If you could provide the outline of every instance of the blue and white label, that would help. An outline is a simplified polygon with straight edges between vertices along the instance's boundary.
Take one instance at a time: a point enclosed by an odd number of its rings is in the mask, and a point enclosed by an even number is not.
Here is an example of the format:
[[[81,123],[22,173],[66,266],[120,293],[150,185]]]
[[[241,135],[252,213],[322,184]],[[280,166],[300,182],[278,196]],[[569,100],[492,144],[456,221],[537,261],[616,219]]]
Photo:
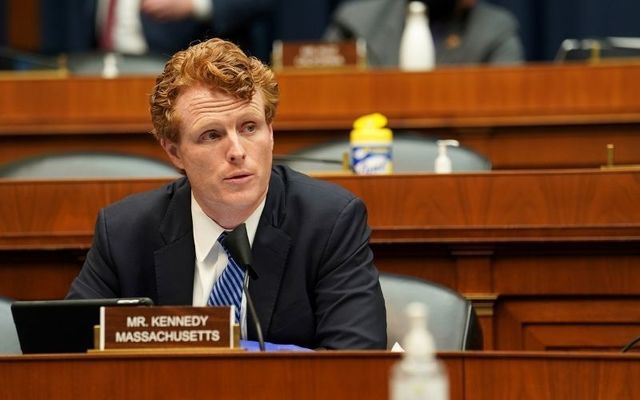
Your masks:
[[[353,169],[355,173],[364,175],[371,174],[392,174],[392,155],[391,146],[353,146],[351,149],[351,158]]]

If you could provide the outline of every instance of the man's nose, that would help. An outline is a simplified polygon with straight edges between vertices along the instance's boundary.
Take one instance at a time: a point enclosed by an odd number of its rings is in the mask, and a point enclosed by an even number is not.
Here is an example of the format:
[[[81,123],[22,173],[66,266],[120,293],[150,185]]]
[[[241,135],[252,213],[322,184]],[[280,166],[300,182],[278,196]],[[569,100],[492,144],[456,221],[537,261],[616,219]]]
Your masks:
[[[228,154],[228,161],[233,162],[237,162],[246,158],[246,153],[240,137],[236,132],[232,132],[227,136],[229,141]]]

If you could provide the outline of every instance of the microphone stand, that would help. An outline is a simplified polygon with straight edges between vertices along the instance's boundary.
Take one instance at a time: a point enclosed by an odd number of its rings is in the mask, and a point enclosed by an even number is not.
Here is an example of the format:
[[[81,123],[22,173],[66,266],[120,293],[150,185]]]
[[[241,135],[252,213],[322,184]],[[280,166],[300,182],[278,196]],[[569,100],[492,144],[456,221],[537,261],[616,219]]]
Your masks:
[[[261,325],[257,316],[253,302],[248,290],[249,277],[250,273],[246,270],[243,283],[243,290],[246,296],[248,310],[254,324],[258,338],[258,342],[260,351],[265,351],[265,345],[262,332]]]
[[[250,294],[248,288],[249,279],[250,275],[255,281],[259,277],[251,266],[252,262],[252,257],[245,224],[243,223],[227,234],[225,244],[232,257],[245,272],[243,283],[243,291],[246,297],[247,303],[247,308],[250,316],[256,329],[260,351],[265,351],[265,345],[261,325]]]

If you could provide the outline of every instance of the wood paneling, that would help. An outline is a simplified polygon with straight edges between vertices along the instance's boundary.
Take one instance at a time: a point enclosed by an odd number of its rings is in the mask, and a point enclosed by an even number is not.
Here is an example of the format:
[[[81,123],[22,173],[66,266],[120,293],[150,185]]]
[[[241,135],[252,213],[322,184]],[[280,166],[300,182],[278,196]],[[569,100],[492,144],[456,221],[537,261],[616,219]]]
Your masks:
[[[599,65],[531,65],[519,67],[483,68],[444,68],[426,73],[405,73],[393,70],[328,72],[324,71],[284,72],[278,75],[282,96],[275,123],[276,137],[275,152],[285,154],[306,146],[348,136],[353,120],[366,113],[381,112],[389,117],[391,127],[397,130],[409,129],[440,138],[452,138],[488,157],[496,169],[598,167],[606,162],[606,144],[613,143],[616,147],[616,163],[640,165],[640,101],[636,95],[640,90],[640,64],[604,64]],[[111,150],[148,155],[165,159],[161,149],[148,135],[151,128],[147,102],[154,83],[151,77],[126,77],[110,80],[87,77],[73,77],[66,79],[30,79],[0,80],[0,160],[7,161],[39,153],[64,149]]]
[[[342,186],[361,197],[368,207],[373,242],[382,244],[395,242],[418,243],[455,243],[460,245],[460,255],[472,257],[489,256],[485,244],[544,242],[549,245],[559,242],[612,241],[622,244],[640,238],[640,208],[636,206],[640,195],[640,171],[563,170],[559,171],[530,171],[440,175],[436,174],[369,176],[325,176],[320,178]],[[87,245],[98,209],[127,195],[161,186],[167,179],[107,179],[103,180],[0,180],[0,196],[3,200],[0,210],[0,248],[8,245],[29,246],[31,239],[37,246],[69,244]]]
[[[496,313],[502,317],[497,320],[495,338],[501,350],[527,349],[532,350],[565,351],[619,351],[634,338],[640,335],[640,298],[636,296],[620,296],[612,297],[598,296],[550,297],[542,299],[516,297],[503,299],[496,307]]]
[[[444,284],[466,295],[482,308],[481,319],[485,334],[485,347],[491,349],[584,349],[603,350],[617,348],[637,328],[640,334],[639,317],[628,309],[640,305],[640,223],[640,171],[549,170],[440,175],[344,176],[320,177],[349,189],[363,199],[368,207],[376,266],[381,270],[417,276]],[[0,180],[0,294],[22,299],[63,297],[82,264],[83,257],[90,245],[96,216],[99,209],[129,194],[158,187],[167,181],[162,179],[130,180],[25,181]],[[602,313],[579,313],[599,306],[604,307]],[[586,326],[584,340],[574,333]],[[573,313],[583,319],[563,319]],[[550,320],[547,313],[559,316],[557,320]]]
[[[396,352],[326,352],[309,353],[163,354],[107,354],[0,357],[0,399],[95,399],[134,398],[139,400],[163,398],[189,399],[214,397],[221,400],[247,398],[259,400],[284,399],[388,399],[390,367],[400,358]],[[534,399],[538,400],[577,399],[591,400],[632,399],[640,397],[640,386],[635,383],[640,370],[640,356],[628,354],[504,353],[446,353],[438,355],[448,370],[451,400]]]

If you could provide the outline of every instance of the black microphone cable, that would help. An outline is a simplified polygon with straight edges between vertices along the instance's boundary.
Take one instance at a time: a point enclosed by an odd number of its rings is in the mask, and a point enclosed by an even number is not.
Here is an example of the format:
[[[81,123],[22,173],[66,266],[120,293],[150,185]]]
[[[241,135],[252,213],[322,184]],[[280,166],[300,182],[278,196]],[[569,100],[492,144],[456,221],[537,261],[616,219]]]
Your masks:
[[[265,351],[265,345],[262,332],[261,325],[258,318],[252,299],[249,293],[248,288],[249,277],[250,273],[246,270],[243,285],[243,289],[246,295],[247,307],[255,327],[259,345],[260,351]]]
[[[622,352],[624,353],[628,351],[632,348],[638,343],[640,342],[640,336],[637,337],[623,347],[621,351]]]

